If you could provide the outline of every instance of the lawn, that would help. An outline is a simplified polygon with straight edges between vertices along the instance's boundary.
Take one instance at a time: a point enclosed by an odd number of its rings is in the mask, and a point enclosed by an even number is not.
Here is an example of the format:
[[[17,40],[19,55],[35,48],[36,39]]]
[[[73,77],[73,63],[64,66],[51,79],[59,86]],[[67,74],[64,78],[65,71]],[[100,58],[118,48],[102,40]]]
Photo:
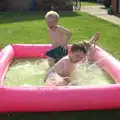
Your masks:
[[[0,47],[2,48],[6,45],[12,43],[31,43],[35,44],[36,43],[40,44],[45,43],[45,44],[50,43],[47,36],[47,26],[44,19],[45,12],[1,12],[0,15]],[[101,35],[99,43],[100,46],[108,51],[117,58],[120,59],[120,37],[119,32],[120,34],[120,28],[110,23],[89,15],[85,13],[69,12],[60,12],[60,16],[61,16],[59,23],[72,31],[72,37],[70,41],[70,43],[72,43],[88,39],[97,31],[98,31],[102,34]],[[120,110],[109,110],[104,111],[88,111],[68,112],[47,113],[18,113],[0,114],[0,120],[55,120],[106,120],[115,120],[120,119]]]
[[[99,5],[95,2],[81,2],[81,5],[84,6],[94,6]]]
[[[3,13],[0,13],[0,47],[2,47],[8,44],[13,43],[34,43],[32,44],[39,43],[39,44],[46,43],[44,44],[50,43],[48,39],[47,32],[47,26],[44,19],[45,12],[7,12]],[[97,31],[99,31],[101,35],[99,45],[108,51],[112,54],[119,59],[120,59],[120,46],[119,48],[120,42],[120,37],[119,32],[120,34],[120,28],[112,24],[107,22],[91,16],[85,13],[71,12],[60,12],[60,16],[61,16],[59,23],[72,31],[72,37],[70,41],[70,43],[72,43],[87,39],[88,39]]]

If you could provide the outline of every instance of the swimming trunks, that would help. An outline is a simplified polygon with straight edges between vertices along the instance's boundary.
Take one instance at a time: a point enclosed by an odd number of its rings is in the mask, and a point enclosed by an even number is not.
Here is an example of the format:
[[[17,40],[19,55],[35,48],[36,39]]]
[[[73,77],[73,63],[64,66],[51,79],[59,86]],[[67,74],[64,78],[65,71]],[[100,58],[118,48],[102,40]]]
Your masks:
[[[55,74],[55,72],[53,71],[49,71],[44,79],[46,81],[47,78],[50,78],[54,76]]]
[[[68,54],[68,49],[66,49],[62,46],[61,46],[54,48],[46,52],[45,55],[53,58],[55,63],[56,63],[62,58]]]

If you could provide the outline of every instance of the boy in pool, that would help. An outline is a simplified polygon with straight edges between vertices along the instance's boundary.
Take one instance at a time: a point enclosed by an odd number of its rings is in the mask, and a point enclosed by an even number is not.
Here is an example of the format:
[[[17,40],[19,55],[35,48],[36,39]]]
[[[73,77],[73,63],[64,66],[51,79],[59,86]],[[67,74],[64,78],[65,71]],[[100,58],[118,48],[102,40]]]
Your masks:
[[[45,79],[45,85],[53,85],[58,86],[63,85],[67,85],[71,82],[70,79],[70,75],[75,67],[75,64],[79,62],[80,61],[85,61],[85,59],[90,51],[93,44],[95,44],[95,43],[99,38],[99,33],[97,33],[88,41],[89,42],[85,41],[78,43],[76,43],[72,45],[70,54],[69,55],[64,57],[60,60],[49,70]]]
[[[52,48],[54,49],[51,50],[46,52],[46,56],[48,56],[48,62],[50,67],[51,67],[55,64],[53,63],[57,63],[60,59],[68,54],[67,44],[71,37],[71,32],[67,29],[62,26],[57,25],[58,23],[59,15],[58,13],[53,11],[50,11],[46,14],[45,19],[48,26],[48,34],[52,44]]]

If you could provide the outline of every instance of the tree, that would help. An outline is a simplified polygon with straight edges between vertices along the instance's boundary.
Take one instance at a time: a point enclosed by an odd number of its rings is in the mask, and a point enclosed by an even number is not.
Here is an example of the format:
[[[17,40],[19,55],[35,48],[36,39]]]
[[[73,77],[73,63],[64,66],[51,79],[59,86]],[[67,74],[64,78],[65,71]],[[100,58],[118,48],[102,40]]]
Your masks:
[[[106,8],[109,8],[111,5],[111,0],[104,0],[104,4]]]

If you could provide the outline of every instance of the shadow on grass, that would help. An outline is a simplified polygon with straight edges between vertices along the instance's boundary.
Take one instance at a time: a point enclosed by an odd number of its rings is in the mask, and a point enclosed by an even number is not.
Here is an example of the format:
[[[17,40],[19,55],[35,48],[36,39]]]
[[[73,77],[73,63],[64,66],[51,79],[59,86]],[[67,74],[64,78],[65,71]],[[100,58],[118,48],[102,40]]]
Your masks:
[[[108,120],[106,119],[111,120],[119,120],[120,118],[120,109],[116,110],[105,110],[101,111],[103,110],[97,111],[82,111],[66,112],[58,112],[48,113],[50,112],[46,113],[6,113],[6,114],[4,113],[0,114],[0,120]]]
[[[12,12],[8,11],[10,12],[0,12],[0,24],[9,23],[19,22],[28,21],[40,20],[44,20],[46,12],[42,12],[38,11],[33,12],[29,11],[31,12],[27,11],[29,12]],[[76,12],[71,11],[73,12],[67,11],[62,11],[58,14],[60,14],[60,17],[71,17],[82,16],[78,13]]]

